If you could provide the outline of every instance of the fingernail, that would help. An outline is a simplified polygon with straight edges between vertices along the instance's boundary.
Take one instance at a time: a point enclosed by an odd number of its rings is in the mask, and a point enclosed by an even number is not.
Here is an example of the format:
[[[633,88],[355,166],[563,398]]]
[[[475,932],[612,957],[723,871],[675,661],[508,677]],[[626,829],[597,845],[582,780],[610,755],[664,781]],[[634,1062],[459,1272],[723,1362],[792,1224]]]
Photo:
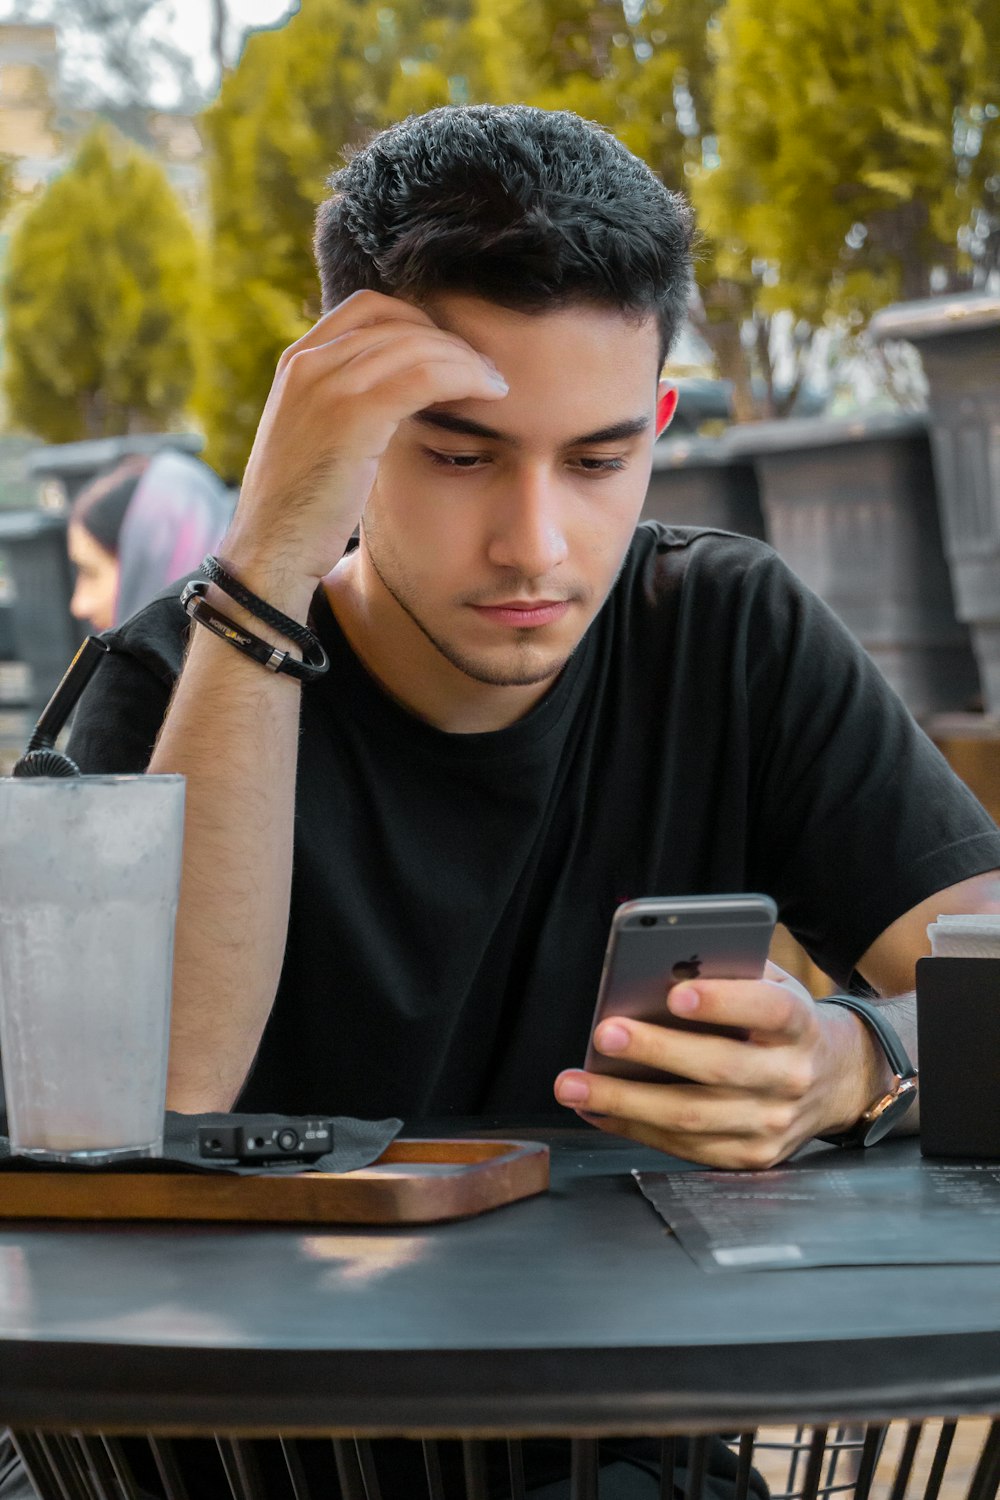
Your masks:
[[[494,363],[485,356],[481,356],[493,383],[505,390],[509,389],[508,384]]]
[[[610,1023],[599,1029],[595,1038],[601,1051],[607,1053],[614,1053],[622,1051],[629,1043],[630,1037],[625,1028],[615,1023]]]
[[[700,1004],[700,997],[697,991],[687,988],[673,988],[670,993],[668,1000],[669,1009],[676,1014],[689,1014],[697,1010]]]
[[[589,1086],[581,1079],[573,1077],[560,1080],[557,1084],[557,1097],[560,1102],[569,1105],[575,1105],[585,1102],[589,1096]]]

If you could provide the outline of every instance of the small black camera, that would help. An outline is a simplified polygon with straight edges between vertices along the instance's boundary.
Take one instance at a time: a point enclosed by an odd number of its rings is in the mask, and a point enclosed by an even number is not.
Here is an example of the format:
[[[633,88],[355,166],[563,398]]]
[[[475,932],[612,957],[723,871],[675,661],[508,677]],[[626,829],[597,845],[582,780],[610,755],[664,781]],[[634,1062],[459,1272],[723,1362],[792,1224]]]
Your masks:
[[[244,1163],[282,1160],[313,1160],[333,1150],[333,1128],[331,1120],[307,1118],[291,1119],[275,1124],[274,1117],[246,1117],[231,1125],[200,1127],[198,1131],[199,1154],[204,1158],[226,1159]]]

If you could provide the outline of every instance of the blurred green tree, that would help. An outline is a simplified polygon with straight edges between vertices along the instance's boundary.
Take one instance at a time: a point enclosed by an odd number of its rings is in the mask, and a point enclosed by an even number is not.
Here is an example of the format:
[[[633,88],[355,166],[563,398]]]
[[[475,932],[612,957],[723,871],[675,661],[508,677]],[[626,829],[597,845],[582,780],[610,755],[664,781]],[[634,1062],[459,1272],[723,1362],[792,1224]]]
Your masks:
[[[0,220],[2,220],[18,198],[18,191],[16,179],[17,167],[17,159],[7,154],[0,154]]]
[[[200,266],[196,236],[159,166],[105,125],[87,135],[69,167],[28,207],[12,234],[2,291],[5,344],[4,384],[12,422],[55,442],[169,427],[182,415],[196,373],[192,331],[196,318]]]
[[[506,31],[519,45],[525,92],[518,97],[547,108],[567,108],[602,123],[651,166],[668,186],[689,196],[704,164],[716,161],[718,151],[713,112],[716,33],[725,0],[646,0],[643,5],[624,6],[617,0],[543,0],[530,7],[513,7]],[[741,261],[730,253],[720,265],[717,244],[702,225],[696,259],[697,294],[691,309],[692,320],[713,352],[721,375],[732,382],[734,413],[740,421],[767,413],[775,394],[766,386],[762,397],[755,392],[752,376],[759,359],[757,349],[745,341],[745,331],[757,315],[757,340],[770,344],[770,318],[755,310],[756,281],[748,256]]]
[[[251,36],[238,65],[225,79],[217,101],[202,119],[207,150],[213,234],[206,372],[196,397],[196,408],[207,430],[207,459],[232,482],[239,480],[279,354],[319,315],[318,286],[311,251],[314,209],[325,194],[325,181],[345,148],[395,117],[450,101],[449,79],[436,58],[464,17],[448,0],[390,6],[375,0],[309,0],[284,28]]]
[[[344,148],[394,119],[447,102],[516,101],[576,111],[609,127],[676,189],[690,192],[699,211],[698,298],[692,315],[732,383],[737,418],[783,414],[793,403],[818,329],[833,318],[860,325],[881,301],[927,288],[932,265],[959,281],[973,257],[1000,256],[1000,148],[995,127],[1000,15],[996,0],[972,0],[960,14],[945,0],[834,0],[821,14],[803,0],[792,0],[775,16],[758,0],[539,0],[527,7],[519,0],[307,0],[285,28],[253,36],[205,121],[215,228],[210,363],[198,405],[209,434],[209,458],[233,481],[241,472],[280,350],[319,314],[310,249],[314,209]],[[773,351],[776,323],[785,325],[786,388],[779,391]]]
[[[780,312],[791,316],[805,345],[815,329],[833,321],[860,330],[879,305],[968,284],[974,271],[1000,259],[1000,9],[995,0],[971,0],[960,8],[946,0],[832,0],[821,8],[807,0],[787,0],[777,8],[763,0],[728,0],[714,33],[715,64],[710,90],[716,149],[693,173],[693,195],[703,229],[716,246],[715,267],[719,280],[750,287],[757,324]],[[766,364],[766,339],[759,348]]]
[[[641,5],[623,5],[622,0],[539,0],[530,7],[510,3],[502,17],[502,33],[517,56],[517,68],[508,74],[508,93],[484,97],[512,98],[544,107],[569,109],[606,126],[652,167],[669,187],[689,195],[704,163],[715,161],[717,150],[713,112],[714,41],[724,0],[647,0]],[[763,394],[756,393],[752,377],[759,358],[756,348],[745,343],[745,331],[755,317],[756,281],[748,259],[738,265],[731,254],[720,267],[715,240],[701,230],[696,261],[697,289],[690,317],[713,352],[720,373],[732,383],[734,415],[743,420],[766,413],[774,397],[765,380]],[[757,311],[758,337],[770,342],[770,319]]]
[[[687,163],[700,159],[700,142],[688,139],[694,130],[673,102],[679,96],[689,116],[707,93],[706,26],[720,0],[648,0],[642,13],[628,20],[619,0],[542,0],[528,7],[519,0],[394,0],[307,0],[285,28],[253,36],[202,124],[207,145],[213,225],[209,357],[196,404],[208,435],[208,460],[232,482],[239,480],[279,354],[318,314],[318,289],[310,251],[313,216],[327,177],[345,149],[391,121],[449,102],[519,102],[574,110],[609,127],[675,186],[685,186]]]

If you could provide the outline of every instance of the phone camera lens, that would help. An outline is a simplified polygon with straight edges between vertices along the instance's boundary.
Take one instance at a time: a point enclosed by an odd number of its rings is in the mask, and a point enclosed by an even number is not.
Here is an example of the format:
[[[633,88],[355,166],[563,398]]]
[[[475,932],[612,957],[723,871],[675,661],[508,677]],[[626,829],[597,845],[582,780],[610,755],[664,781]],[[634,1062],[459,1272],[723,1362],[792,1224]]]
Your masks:
[[[640,925],[647,928],[657,925],[658,919],[655,915],[645,914],[640,917]]]
[[[277,1144],[282,1151],[291,1152],[295,1150],[299,1144],[299,1137],[296,1131],[292,1129],[287,1128],[279,1131],[277,1137]]]

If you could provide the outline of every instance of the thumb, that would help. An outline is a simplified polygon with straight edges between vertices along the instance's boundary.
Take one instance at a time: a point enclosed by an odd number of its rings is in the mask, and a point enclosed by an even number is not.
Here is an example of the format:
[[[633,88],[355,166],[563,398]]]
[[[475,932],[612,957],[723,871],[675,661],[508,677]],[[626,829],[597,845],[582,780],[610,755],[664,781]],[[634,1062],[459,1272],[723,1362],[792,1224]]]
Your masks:
[[[763,976],[765,980],[780,984],[794,992],[812,1004],[814,999],[807,988],[796,978],[769,959],[766,963]]]

